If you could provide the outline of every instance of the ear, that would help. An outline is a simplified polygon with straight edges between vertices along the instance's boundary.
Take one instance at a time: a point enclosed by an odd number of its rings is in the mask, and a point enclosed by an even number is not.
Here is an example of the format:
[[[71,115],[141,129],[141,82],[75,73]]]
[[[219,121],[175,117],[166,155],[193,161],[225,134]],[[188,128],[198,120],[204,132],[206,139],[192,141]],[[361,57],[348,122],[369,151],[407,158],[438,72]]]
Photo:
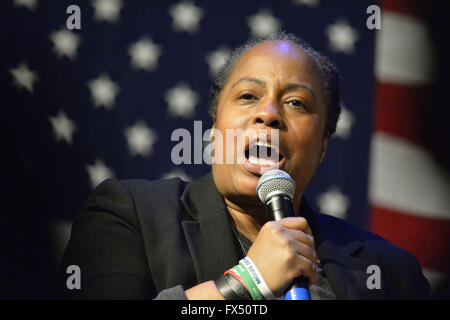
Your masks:
[[[213,133],[216,128],[216,123],[215,120],[211,128],[212,130],[210,132],[210,139],[212,142],[213,134]]]
[[[319,163],[321,163],[323,160],[325,156],[327,149],[329,137],[329,135],[325,135],[322,141],[322,145],[320,155]]]

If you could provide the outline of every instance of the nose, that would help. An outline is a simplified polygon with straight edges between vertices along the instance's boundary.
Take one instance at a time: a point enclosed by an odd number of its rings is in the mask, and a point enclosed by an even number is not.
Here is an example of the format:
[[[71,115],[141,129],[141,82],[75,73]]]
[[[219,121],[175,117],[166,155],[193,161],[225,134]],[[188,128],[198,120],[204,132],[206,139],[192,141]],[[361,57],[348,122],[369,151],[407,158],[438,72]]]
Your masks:
[[[280,128],[283,122],[282,117],[276,104],[274,101],[268,101],[267,103],[263,103],[257,108],[255,113],[253,117],[253,123],[256,124],[264,125],[268,127],[275,128]]]

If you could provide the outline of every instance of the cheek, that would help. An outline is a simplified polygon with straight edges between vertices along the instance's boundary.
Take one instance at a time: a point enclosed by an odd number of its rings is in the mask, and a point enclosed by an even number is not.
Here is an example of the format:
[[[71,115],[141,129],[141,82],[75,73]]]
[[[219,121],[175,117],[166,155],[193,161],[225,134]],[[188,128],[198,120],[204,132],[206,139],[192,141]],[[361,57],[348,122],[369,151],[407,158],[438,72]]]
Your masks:
[[[321,122],[318,116],[313,118],[306,118],[291,124],[292,132],[291,136],[292,136],[293,143],[297,148],[312,150],[316,149],[320,150],[323,133],[323,129],[322,120]]]
[[[320,157],[322,149],[322,126],[320,122],[310,119],[296,124],[296,129],[292,131],[291,139],[294,150],[293,150],[291,159],[290,170],[297,185],[299,192],[303,192],[314,174],[320,161]]]
[[[242,124],[245,119],[246,115],[235,108],[231,105],[224,104],[218,107],[217,120],[217,125],[223,130],[228,128],[232,129],[233,128],[238,128]]]
[[[222,146],[230,151],[237,146],[238,135],[240,136],[244,134],[249,120],[248,114],[243,113],[224,106],[218,113],[217,119],[215,124],[215,128],[220,131],[222,139]],[[226,136],[229,135],[229,137]]]

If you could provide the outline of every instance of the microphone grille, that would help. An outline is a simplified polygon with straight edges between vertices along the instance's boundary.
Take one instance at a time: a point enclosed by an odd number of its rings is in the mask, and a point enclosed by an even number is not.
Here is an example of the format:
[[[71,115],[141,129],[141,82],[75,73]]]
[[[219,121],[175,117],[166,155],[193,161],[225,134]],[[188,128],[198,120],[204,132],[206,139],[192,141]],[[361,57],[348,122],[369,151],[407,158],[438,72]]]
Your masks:
[[[277,169],[273,169],[268,171],[263,174],[259,180],[256,190],[261,201],[265,203],[269,196],[275,193],[280,194],[286,194],[292,199],[294,195],[295,189],[295,182],[285,171]]]

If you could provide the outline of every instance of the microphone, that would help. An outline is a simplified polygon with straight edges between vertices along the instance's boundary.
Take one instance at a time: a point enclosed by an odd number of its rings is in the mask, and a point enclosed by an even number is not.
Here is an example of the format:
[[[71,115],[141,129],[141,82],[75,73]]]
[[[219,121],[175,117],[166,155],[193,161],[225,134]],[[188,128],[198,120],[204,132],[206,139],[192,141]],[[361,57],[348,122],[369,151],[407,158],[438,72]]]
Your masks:
[[[292,200],[295,190],[295,182],[284,170],[273,169],[264,173],[259,180],[256,191],[260,199],[264,204],[268,215],[271,220],[279,220],[285,217],[295,216]],[[285,295],[285,300],[310,300],[310,294],[308,288],[308,281],[306,277],[301,276],[293,280],[293,284]]]

